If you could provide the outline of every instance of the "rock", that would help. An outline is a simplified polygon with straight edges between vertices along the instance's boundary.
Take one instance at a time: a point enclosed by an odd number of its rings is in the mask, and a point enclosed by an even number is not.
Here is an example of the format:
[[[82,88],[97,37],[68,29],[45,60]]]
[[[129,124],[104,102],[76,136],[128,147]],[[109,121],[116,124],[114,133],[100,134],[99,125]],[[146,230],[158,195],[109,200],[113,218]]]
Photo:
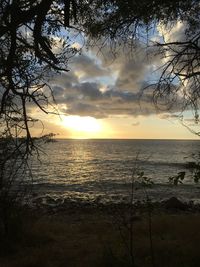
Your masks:
[[[169,198],[169,199],[162,202],[162,203],[164,207],[164,208],[172,210],[186,210],[187,208],[187,204],[186,204],[182,202],[178,199],[176,197],[173,197]]]

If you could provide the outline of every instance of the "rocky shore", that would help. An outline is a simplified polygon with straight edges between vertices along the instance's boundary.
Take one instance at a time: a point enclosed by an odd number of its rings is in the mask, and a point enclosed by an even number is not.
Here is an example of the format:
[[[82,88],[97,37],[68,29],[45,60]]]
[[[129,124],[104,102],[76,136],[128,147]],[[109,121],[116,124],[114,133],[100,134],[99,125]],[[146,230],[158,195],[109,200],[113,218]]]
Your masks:
[[[110,202],[104,203],[99,202],[98,199],[91,201],[86,201],[78,199],[59,198],[46,195],[48,196],[36,197],[28,204],[26,206],[34,210],[40,211],[44,213],[49,213],[54,214],[70,212],[76,212],[80,210],[83,212],[86,211],[90,211],[94,210],[108,213],[112,213],[116,211],[123,210],[127,211],[131,210],[136,213],[143,213],[150,209],[154,213],[179,213],[183,212],[190,213],[200,213],[200,204],[192,201],[182,201],[176,197],[172,197],[161,201],[160,202],[147,200],[143,201],[136,201],[132,204],[123,202],[119,203]]]

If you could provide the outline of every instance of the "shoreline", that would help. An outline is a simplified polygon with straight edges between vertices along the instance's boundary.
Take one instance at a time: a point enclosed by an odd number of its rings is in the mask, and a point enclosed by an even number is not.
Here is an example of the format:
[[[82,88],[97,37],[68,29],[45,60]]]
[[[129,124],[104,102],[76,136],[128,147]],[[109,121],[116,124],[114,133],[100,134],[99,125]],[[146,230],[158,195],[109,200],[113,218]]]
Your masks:
[[[46,196],[41,198],[37,198],[30,203],[26,203],[24,206],[31,210],[38,210],[43,212],[41,213],[62,214],[69,212],[67,211],[73,212],[78,210],[82,212],[87,211],[93,212],[100,211],[107,214],[110,214],[121,211],[126,212],[130,212],[130,209],[133,213],[137,213],[141,214],[147,212],[151,209],[152,214],[167,213],[177,214],[182,213],[200,213],[200,203],[195,203],[192,201],[182,201],[178,198],[173,196],[167,199],[160,201],[151,201],[150,199],[142,201],[138,200],[133,203],[117,202],[111,202],[103,203],[96,201],[89,201],[69,199],[53,198],[49,196]]]
[[[139,206],[139,205],[143,206],[147,201],[147,200],[152,203],[157,207],[162,206],[167,201],[172,198],[176,198],[187,206],[197,209],[200,204],[200,189],[199,185],[187,185],[185,184],[176,186],[160,184],[158,185],[155,184],[150,187],[145,187],[138,183],[138,188],[134,189],[133,195],[126,189],[122,191],[118,190],[111,192],[106,191],[104,192],[102,191],[98,193],[89,191],[65,191],[57,190],[59,191],[44,190],[40,189],[40,191],[34,190],[29,195],[27,199],[31,206],[56,207],[64,207],[66,203],[74,205],[92,206],[115,206],[119,205],[124,206],[130,205],[131,200],[134,205]],[[130,186],[125,184],[130,191]]]

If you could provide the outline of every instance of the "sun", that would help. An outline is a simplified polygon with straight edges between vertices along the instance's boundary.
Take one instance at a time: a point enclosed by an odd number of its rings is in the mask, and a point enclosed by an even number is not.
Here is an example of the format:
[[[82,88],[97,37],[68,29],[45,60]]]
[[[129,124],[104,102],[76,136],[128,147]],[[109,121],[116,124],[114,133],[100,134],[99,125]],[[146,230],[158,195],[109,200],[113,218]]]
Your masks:
[[[98,120],[92,117],[86,116],[88,117],[72,116],[63,116],[62,119],[62,125],[63,125],[70,130],[71,130],[76,133],[81,133],[85,135],[84,137],[87,137],[87,135],[95,134],[99,133],[102,129],[101,125]]]

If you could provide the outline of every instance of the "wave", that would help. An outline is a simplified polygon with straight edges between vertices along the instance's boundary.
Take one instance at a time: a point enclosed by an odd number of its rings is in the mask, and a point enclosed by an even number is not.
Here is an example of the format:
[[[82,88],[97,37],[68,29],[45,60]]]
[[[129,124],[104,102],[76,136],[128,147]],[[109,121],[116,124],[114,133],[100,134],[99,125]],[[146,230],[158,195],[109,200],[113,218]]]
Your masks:
[[[50,184],[43,184],[44,187],[42,191],[41,185],[38,185],[35,189],[36,195],[36,199],[42,197],[48,196],[52,198],[66,199],[70,199],[74,201],[79,200],[96,201],[101,203],[111,202],[115,203],[122,202],[130,202],[131,196],[131,184],[125,184],[119,183],[114,185],[113,183],[109,183],[106,188],[104,187],[98,188],[95,183],[96,187],[86,186],[80,187],[80,185],[70,185],[70,186]],[[200,194],[200,187],[193,185],[182,185],[176,186],[160,184],[157,184],[145,189],[144,193],[143,187],[139,188],[137,187],[133,192],[133,201],[145,201],[146,193],[148,193],[148,197],[153,201],[160,201],[165,199],[169,199],[170,197],[175,196],[181,200],[200,201],[199,192]],[[38,192],[38,186],[41,189]]]
[[[186,161],[186,163],[180,162],[175,162],[163,161],[147,160],[138,160],[138,161],[134,163],[137,168],[137,165],[141,165],[145,166],[147,165],[151,165],[156,167],[157,166],[163,166],[176,167],[185,168],[183,169],[187,168],[188,164]],[[127,162],[129,161],[125,161],[123,162]]]

